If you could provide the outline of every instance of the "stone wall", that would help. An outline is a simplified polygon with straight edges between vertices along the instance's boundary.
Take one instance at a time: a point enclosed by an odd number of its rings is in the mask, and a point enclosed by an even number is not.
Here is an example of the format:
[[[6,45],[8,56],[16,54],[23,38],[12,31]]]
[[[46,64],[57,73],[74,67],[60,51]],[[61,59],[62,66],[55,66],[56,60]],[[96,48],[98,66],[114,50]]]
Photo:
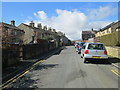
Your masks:
[[[108,54],[108,55],[118,58],[120,58],[120,47],[114,47],[106,46],[106,47]]]
[[[20,46],[18,45],[13,45],[6,47],[2,47],[2,62],[3,68],[9,66],[14,65],[14,64],[19,62],[20,61],[19,56],[20,58],[20,51],[19,53]]]
[[[26,60],[40,55],[41,54],[45,54],[45,53],[54,49],[56,49],[56,46],[54,42],[50,43],[44,42],[45,43],[37,44],[28,44],[21,46],[17,45],[13,45],[6,47],[1,48],[2,50],[1,49],[2,53],[2,62],[3,68],[5,68],[9,66],[13,65],[17,63],[19,63],[20,60]]]
[[[55,43],[45,43],[39,44],[41,43],[37,44],[32,44],[24,45],[23,48],[23,60],[24,60],[38,56],[41,54],[45,53],[52,50],[56,48],[56,47]]]
[[[103,43],[107,46],[120,46],[120,31],[116,31],[110,34],[105,35],[101,37],[100,38],[100,42]]]

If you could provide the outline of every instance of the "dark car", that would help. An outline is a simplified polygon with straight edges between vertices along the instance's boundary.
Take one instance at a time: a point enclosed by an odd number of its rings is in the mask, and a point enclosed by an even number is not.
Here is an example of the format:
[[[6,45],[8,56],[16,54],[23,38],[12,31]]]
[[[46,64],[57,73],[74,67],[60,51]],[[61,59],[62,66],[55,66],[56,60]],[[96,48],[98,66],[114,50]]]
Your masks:
[[[81,50],[83,46],[85,43],[86,42],[80,42],[77,47],[76,50],[78,53],[79,55],[81,52]]]

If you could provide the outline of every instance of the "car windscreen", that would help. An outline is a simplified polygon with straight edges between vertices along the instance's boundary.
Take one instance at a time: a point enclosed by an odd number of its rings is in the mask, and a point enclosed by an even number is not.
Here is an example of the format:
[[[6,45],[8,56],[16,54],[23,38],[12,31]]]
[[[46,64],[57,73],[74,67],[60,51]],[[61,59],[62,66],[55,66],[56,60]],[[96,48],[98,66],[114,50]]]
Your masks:
[[[88,49],[95,50],[93,49],[98,50],[105,50],[104,45],[102,44],[89,44],[88,47]]]

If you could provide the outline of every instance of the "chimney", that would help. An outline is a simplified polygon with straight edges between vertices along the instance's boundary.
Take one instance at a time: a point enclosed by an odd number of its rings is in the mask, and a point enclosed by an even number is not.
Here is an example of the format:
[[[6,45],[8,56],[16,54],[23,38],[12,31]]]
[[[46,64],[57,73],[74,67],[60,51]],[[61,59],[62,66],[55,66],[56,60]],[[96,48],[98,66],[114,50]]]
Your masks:
[[[94,31],[92,27],[91,31],[93,32]]]
[[[40,22],[38,25],[39,30],[40,29],[42,29],[42,26]]]
[[[13,19],[11,22],[11,25],[15,26],[15,21]]]
[[[54,30],[53,28],[53,32],[56,32],[55,28]]]
[[[44,26],[43,29],[46,30],[47,30],[47,26]]]
[[[34,27],[34,22],[32,21],[28,24],[32,27]]]
[[[51,31],[52,31],[51,27],[50,26],[48,30]]]

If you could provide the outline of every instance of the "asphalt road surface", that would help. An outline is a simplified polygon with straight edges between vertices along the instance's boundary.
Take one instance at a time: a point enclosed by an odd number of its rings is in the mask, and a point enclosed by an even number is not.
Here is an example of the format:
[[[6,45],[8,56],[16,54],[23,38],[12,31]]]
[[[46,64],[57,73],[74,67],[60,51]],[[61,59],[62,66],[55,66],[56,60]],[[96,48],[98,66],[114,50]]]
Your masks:
[[[73,46],[69,46],[65,48],[62,51],[57,53],[53,55],[42,63],[39,64],[32,70],[23,77],[19,79],[8,87],[8,88],[12,87],[13,88],[118,88],[118,76],[110,70],[117,70],[117,68],[113,66],[108,62],[100,61],[100,60],[98,61],[86,63],[85,64],[79,54],[78,55]]]

